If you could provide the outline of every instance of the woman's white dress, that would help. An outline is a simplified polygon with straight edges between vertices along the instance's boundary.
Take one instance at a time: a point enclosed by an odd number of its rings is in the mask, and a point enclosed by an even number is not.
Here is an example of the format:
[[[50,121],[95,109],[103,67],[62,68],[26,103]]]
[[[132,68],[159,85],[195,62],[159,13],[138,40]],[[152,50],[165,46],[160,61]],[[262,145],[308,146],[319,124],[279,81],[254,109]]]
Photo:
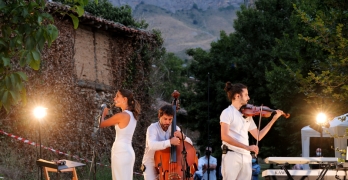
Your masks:
[[[120,129],[116,123],[115,127],[116,131],[116,136],[115,141],[113,144],[111,152],[111,159],[112,179],[115,180],[132,180],[133,178],[133,170],[135,159],[135,154],[132,145],[132,139],[135,129],[137,121],[134,117],[132,112],[127,110],[124,111],[130,115],[130,120],[128,124],[125,128]]]

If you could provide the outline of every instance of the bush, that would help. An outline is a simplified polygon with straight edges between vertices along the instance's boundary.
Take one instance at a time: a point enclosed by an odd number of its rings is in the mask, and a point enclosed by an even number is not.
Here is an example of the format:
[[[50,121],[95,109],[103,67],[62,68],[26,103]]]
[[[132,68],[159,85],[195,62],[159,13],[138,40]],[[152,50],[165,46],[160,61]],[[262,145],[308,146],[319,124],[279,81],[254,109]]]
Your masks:
[[[107,0],[99,0],[98,4],[95,3],[94,0],[91,0],[85,8],[85,12],[86,11],[96,16],[101,17],[105,19],[123,24],[123,25],[138,28],[145,29],[149,26],[148,25],[145,21],[146,20],[141,20],[140,22],[136,21],[132,16],[132,11],[131,7],[127,5],[119,7],[115,7]],[[71,5],[71,0],[55,0],[64,4]]]

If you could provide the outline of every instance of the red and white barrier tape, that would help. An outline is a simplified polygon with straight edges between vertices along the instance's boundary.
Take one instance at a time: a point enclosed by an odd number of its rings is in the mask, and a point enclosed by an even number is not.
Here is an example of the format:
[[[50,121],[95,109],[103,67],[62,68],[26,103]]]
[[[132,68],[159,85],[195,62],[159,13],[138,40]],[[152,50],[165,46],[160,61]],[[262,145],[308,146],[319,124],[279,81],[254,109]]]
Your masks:
[[[92,161],[89,160],[85,158],[80,158],[79,156],[75,155],[71,155],[67,153],[51,148],[41,145],[41,148],[46,149],[58,154],[62,154],[69,157],[72,157],[78,160],[91,163]],[[5,132],[1,130],[0,129],[0,134],[3,134],[15,139],[23,142],[24,143],[29,144],[35,146],[40,146],[40,144],[36,143],[31,141],[15,135]],[[101,166],[105,166],[107,167],[110,165],[105,165],[100,163],[96,163]]]
[[[69,157],[72,157],[78,160],[86,162],[91,163],[92,161],[85,158],[80,158],[79,156],[75,155],[71,155],[67,153],[65,153],[61,151],[41,145],[41,148],[46,149],[58,154],[62,154]],[[29,144],[35,146],[40,146],[40,144],[38,144],[29,140],[23,138],[0,130],[0,134],[3,134],[10,137],[23,142],[24,143]],[[101,163],[96,163],[96,164],[101,166],[110,167],[110,165],[105,165]],[[134,172],[134,174],[140,175],[144,175],[141,173]]]

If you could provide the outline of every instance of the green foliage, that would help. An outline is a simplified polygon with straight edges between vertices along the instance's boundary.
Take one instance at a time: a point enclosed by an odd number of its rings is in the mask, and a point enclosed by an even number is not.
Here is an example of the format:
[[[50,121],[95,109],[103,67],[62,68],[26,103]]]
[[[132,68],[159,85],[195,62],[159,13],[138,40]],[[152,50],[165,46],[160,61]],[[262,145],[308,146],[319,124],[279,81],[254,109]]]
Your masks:
[[[161,48],[157,48],[152,55],[153,59],[152,64],[152,71],[151,75],[150,80],[152,84],[150,88],[150,93],[153,98],[158,98],[165,101],[169,102],[173,99],[171,95],[174,90],[178,90],[181,95],[181,102],[185,101],[184,99],[188,97],[185,93],[187,93],[185,85],[189,82],[187,82],[188,77],[187,72],[187,68],[183,65],[185,65],[183,60],[176,56],[172,53],[167,53],[165,48],[161,47],[164,42],[162,37],[161,32],[157,30],[153,30],[152,32],[155,36],[156,40]]]
[[[348,74],[347,64],[348,60],[348,34],[347,32],[348,28],[346,24],[347,18],[346,12],[347,4],[342,2],[338,2],[326,1],[322,2],[313,0],[312,2],[317,8],[310,7],[307,2],[302,2],[295,7],[297,16],[301,18],[302,22],[315,33],[309,35],[303,34],[299,34],[300,39],[317,46],[321,48],[321,50],[327,54],[326,58],[316,61],[313,65],[313,71],[308,72],[307,76],[297,76],[302,86],[301,91],[307,94],[308,98],[314,99],[318,98],[323,99],[327,99],[330,101],[335,101],[340,103],[347,104],[348,100],[348,88],[347,84],[348,82],[347,78]]]
[[[187,99],[186,93],[186,89],[184,85],[187,83],[187,79],[186,68],[182,65],[184,65],[184,61],[179,58],[172,53],[165,53],[162,57],[154,62],[152,66],[153,70],[153,75],[152,82],[156,84],[151,88],[151,93],[153,97],[159,98],[170,102],[172,98],[171,94],[174,90],[178,90],[181,94],[181,97],[184,97],[184,99],[181,99],[183,102],[186,96]]]
[[[136,21],[132,16],[132,11],[131,7],[127,5],[119,7],[115,7],[107,0],[102,0],[97,3],[95,3],[92,1],[88,2],[88,0],[86,1],[89,3],[86,3],[85,10],[90,13],[96,16],[101,17],[108,20],[123,24],[123,25],[138,28],[145,29],[149,26],[148,25],[145,21],[146,20]],[[57,0],[65,4],[71,4],[73,0]]]
[[[45,12],[44,10],[46,2],[45,0],[34,0],[30,1],[24,0],[0,0],[0,22],[1,26],[0,47],[0,108],[3,107],[9,112],[10,106],[17,103],[21,100],[26,101],[26,92],[24,84],[27,79],[26,73],[16,70],[18,66],[23,67],[29,66],[31,68],[39,71],[41,62],[41,54],[46,44],[50,46],[54,40],[58,37],[58,30],[54,23],[52,15]],[[75,29],[78,25],[78,18],[73,14],[75,13],[81,16],[84,12],[84,7],[88,1],[86,0],[70,0],[73,4],[70,10],[74,13],[60,12],[63,14],[69,15],[72,19]]]
[[[4,107],[8,111],[12,105],[18,102],[22,99],[25,103],[25,90],[24,83],[27,79],[27,75],[22,72],[15,70],[15,67],[19,64],[21,67],[28,66],[35,70],[40,69],[41,54],[46,42],[49,46],[58,37],[58,30],[53,24],[53,19],[51,15],[44,12],[45,1],[41,0],[32,1],[18,0],[14,1],[0,1],[0,12],[1,16],[0,21],[1,26],[0,49],[0,107]]]
[[[84,14],[85,10],[84,8],[87,8],[85,7],[89,2],[89,0],[63,0],[71,6],[69,10],[70,10],[76,13],[77,15],[77,16],[73,13],[63,12],[59,12],[63,15],[69,15],[73,23],[75,29],[79,28],[78,27],[79,21],[78,17],[80,17]],[[94,0],[93,4],[98,4],[98,0]]]
[[[192,7],[194,9],[195,9],[199,10],[198,6],[195,2]]]
[[[287,150],[297,156],[302,151],[297,148],[301,146],[300,142],[301,138],[299,133],[302,127],[315,124],[315,117],[318,112],[323,111],[327,113],[332,118],[346,111],[347,101],[345,97],[347,92],[342,89],[344,85],[337,85],[346,81],[345,65],[337,63],[339,58],[332,58],[332,52],[326,49],[327,45],[334,46],[332,42],[320,43],[323,40],[329,40],[331,36],[335,36],[336,32],[335,28],[329,27],[324,27],[322,18],[317,18],[325,14],[332,14],[331,9],[321,1],[313,0],[309,1],[297,1],[293,4],[294,10],[289,19],[290,25],[283,30],[283,37],[275,39],[277,43],[272,52],[272,56],[280,60],[281,64],[272,64],[272,68],[266,73],[267,85],[268,89],[277,89],[270,95],[272,103],[278,107],[287,107],[288,111],[292,114],[291,123],[284,121],[277,122],[276,128],[281,138],[291,137],[288,141],[290,145]],[[332,24],[337,24],[337,22],[331,22],[332,18],[324,18]],[[322,32],[320,38],[317,31]],[[312,113],[305,112],[306,109]],[[332,48],[338,50],[340,48]]]
[[[323,89],[318,83],[328,77],[335,64],[327,64],[331,51],[324,51],[321,44],[315,44],[303,38],[311,37],[316,34],[316,29],[306,26],[294,10],[293,3],[298,3],[303,8],[308,8],[315,15],[318,8],[326,9],[318,0],[317,3],[303,1],[303,5],[293,0],[280,1],[270,0],[255,1],[256,8],[245,8],[243,5],[234,24],[235,32],[229,35],[222,32],[218,41],[211,44],[211,48],[209,52],[199,49],[190,49],[186,53],[194,58],[193,62],[189,70],[198,81],[193,86],[194,95],[188,108],[189,114],[188,118],[192,120],[191,128],[200,130],[201,136],[197,145],[205,145],[209,143],[217,149],[221,144],[220,136],[211,136],[206,133],[209,126],[210,134],[220,134],[219,118],[220,112],[230,104],[226,99],[225,91],[223,91],[224,85],[228,80],[234,83],[240,82],[248,86],[250,99],[249,103],[268,106],[273,109],[281,109],[291,114],[290,120],[279,119],[266,137],[260,143],[261,152],[260,157],[289,155],[298,156],[301,151],[301,138],[300,134],[301,128],[314,122],[317,110],[326,107],[331,107],[330,112],[335,113],[340,112],[337,101],[323,101],[319,98],[305,101],[311,95],[315,94],[319,97],[317,93]],[[210,75],[209,88],[210,101],[208,105],[208,71]],[[336,31],[326,30],[326,32],[344,32],[337,28],[332,28]],[[267,119],[261,121],[261,128],[267,124]],[[345,65],[337,65],[342,68],[340,72],[344,74]],[[215,107],[210,109],[209,122],[207,112],[208,107]],[[321,72],[320,67],[331,68]],[[324,76],[320,77],[311,75],[319,73]],[[256,140],[251,139],[250,144],[255,144]],[[337,79],[330,77],[333,81],[339,80],[337,75]],[[258,118],[254,118],[255,122],[258,123]],[[335,83],[328,80],[325,83]],[[325,89],[326,95],[330,89]],[[347,81],[343,79],[338,82]]]
[[[311,30],[305,27],[297,17],[293,15],[293,9],[288,15],[289,24],[281,30],[282,34],[275,39],[275,43],[271,51],[270,50],[272,58],[279,60],[275,63],[271,63],[266,72],[267,88],[271,90],[270,97],[271,102],[275,107],[280,108],[291,114],[290,120],[280,120],[276,122],[274,129],[277,133],[277,139],[286,139],[286,144],[279,143],[279,146],[275,146],[277,149],[283,146],[287,148],[281,148],[284,154],[290,154],[297,157],[301,152],[301,137],[300,132],[303,127],[312,123],[314,119],[312,114],[305,112],[304,109],[309,109],[315,114],[316,109],[305,101],[306,95],[300,92],[301,84],[298,83],[294,77],[292,70],[296,71],[300,75],[304,75],[312,69],[312,62],[315,60],[322,59],[326,56],[317,47],[304,42],[298,38],[298,33],[301,32],[307,34],[312,34]],[[288,8],[292,8],[292,4],[288,4]]]
[[[162,46],[164,42],[163,38],[162,37],[161,31],[154,29],[153,28],[152,33],[155,35],[158,46]]]
[[[227,101],[226,94],[223,89],[226,82],[230,81],[233,83],[242,83],[248,86],[249,92],[251,98],[250,103],[257,105],[265,105],[274,108],[270,101],[270,94],[281,89],[282,84],[277,80],[277,87],[268,90],[267,85],[266,72],[273,70],[272,65],[281,65],[281,62],[271,53],[276,44],[276,39],[282,37],[284,29],[290,25],[288,20],[292,12],[292,7],[290,1],[281,1],[265,0],[263,1],[256,1],[256,9],[241,7],[241,11],[237,12],[238,19],[236,19],[234,24],[235,32],[229,35],[221,31],[220,40],[211,44],[211,48],[210,52],[206,52],[201,49],[189,50],[188,54],[194,58],[190,71],[199,80],[194,86],[195,96],[192,101],[192,105],[189,110],[191,118],[195,123],[191,127],[195,129],[200,129],[202,134],[198,144],[203,145],[210,143],[217,149],[221,144],[220,136],[212,136],[207,134],[207,126],[209,126],[210,134],[220,134],[219,114],[231,103]],[[267,146],[269,150],[274,146],[273,148],[278,149],[273,143],[276,139],[277,133],[273,127],[265,139],[260,142],[260,146]],[[208,96],[208,71],[210,74],[209,94],[210,103],[207,102]],[[207,110],[209,104],[210,110],[210,120],[207,122],[208,115]],[[249,143],[254,144],[257,142],[252,138]],[[284,151],[278,150],[276,155],[280,155]],[[266,151],[261,155],[266,156],[270,152]],[[267,120],[261,122],[263,126],[267,123]],[[282,108],[281,103],[276,108]],[[256,124],[259,118],[255,118]],[[284,79],[283,83],[288,83]],[[283,72],[284,77],[287,73]],[[209,137],[210,142],[206,141]]]
[[[184,104],[188,105],[187,109],[189,113],[188,119],[192,129],[200,131],[200,136],[197,142],[198,145],[204,148],[206,145],[210,145],[217,150],[215,153],[219,153],[221,142],[219,134],[220,134],[220,129],[219,116],[223,110],[231,103],[227,101],[226,95],[223,90],[225,83],[230,80],[233,81],[237,79],[241,80],[243,73],[239,68],[235,66],[235,59],[231,58],[233,53],[233,48],[235,39],[235,35],[228,36],[222,31],[220,41],[211,44],[213,45],[209,53],[199,48],[195,49],[189,49],[186,53],[194,58],[189,69],[189,71],[195,79],[195,83],[189,85],[188,89],[191,89],[191,98]]]
[[[125,6],[118,7],[114,7],[108,0],[100,0],[102,1],[97,4],[93,3],[89,3],[86,7],[86,11],[87,11],[97,16],[116,22],[120,23],[126,26],[128,26],[145,29],[149,26],[148,25],[145,21],[146,20],[140,20],[142,21],[138,22],[132,17],[132,11],[131,7],[127,5]]]
[[[236,8],[232,5],[229,6],[221,8],[219,8],[219,11],[228,11],[238,9]]]

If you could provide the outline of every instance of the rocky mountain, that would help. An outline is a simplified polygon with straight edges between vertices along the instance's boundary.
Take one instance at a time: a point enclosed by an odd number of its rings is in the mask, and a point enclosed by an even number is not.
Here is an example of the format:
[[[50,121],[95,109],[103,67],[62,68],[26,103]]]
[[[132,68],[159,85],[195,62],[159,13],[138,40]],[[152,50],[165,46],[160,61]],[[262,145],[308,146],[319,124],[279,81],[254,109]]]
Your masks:
[[[233,26],[233,22],[236,17],[236,11],[239,10],[241,4],[249,0],[108,0],[116,6],[124,5],[127,4],[133,8],[133,16],[139,20],[144,19],[149,25],[147,30],[156,29],[161,31],[164,39],[164,45],[168,52],[173,52],[182,59],[186,59],[188,58],[185,53],[186,49],[199,47],[205,50],[210,50],[210,43],[219,39],[222,30],[229,34],[234,31]]]
[[[234,7],[240,6],[240,4],[244,3],[245,0],[110,0],[111,3],[116,6],[128,5],[135,9],[137,5],[141,4],[142,3],[152,5],[168,10],[172,12],[175,12],[179,10],[187,10],[191,9],[196,4],[198,8],[203,10],[207,10],[209,8],[221,8],[231,6],[236,6]]]

